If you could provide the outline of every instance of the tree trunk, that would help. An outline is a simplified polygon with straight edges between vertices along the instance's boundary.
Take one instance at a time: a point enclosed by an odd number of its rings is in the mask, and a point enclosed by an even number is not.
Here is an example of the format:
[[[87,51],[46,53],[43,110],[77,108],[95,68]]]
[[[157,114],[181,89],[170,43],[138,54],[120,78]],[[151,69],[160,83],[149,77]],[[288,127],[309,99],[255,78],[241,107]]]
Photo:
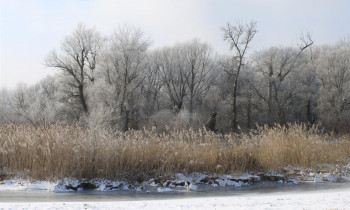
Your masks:
[[[124,77],[123,91],[122,96],[122,100],[120,106],[120,117],[121,115],[122,117],[125,112],[125,118],[123,124],[123,131],[127,131],[128,127],[128,109],[125,104],[126,98],[127,84],[128,74],[128,70],[129,69],[125,68]]]
[[[81,83],[79,86],[79,95],[81,103],[83,107],[85,113],[89,112],[88,111],[88,109],[84,95],[84,87]]]
[[[251,94],[249,93],[248,103],[247,108],[247,128],[250,129],[251,129]]]
[[[232,110],[232,115],[231,126],[232,132],[237,132],[238,128],[237,123],[237,77],[234,82],[233,93]]]
[[[272,105],[273,101],[273,92],[274,82],[272,78],[273,73],[273,69],[271,65],[268,68],[269,75],[268,92],[268,115],[270,119],[272,119],[273,103]]]
[[[192,126],[193,118],[193,90],[191,89],[190,97],[189,112],[189,116],[190,114],[189,118],[189,122],[190,126]]]
[[[148,118],[153,115],[154,111],[155,110],[157,105],[157,101],[158,91],[156,90],[153,95],[152,99],[150,99],[150,100],[148,104],[147,111],[146,116],[147,114],[147,118]],[[152,94],[149,94],[149,97],[146,98],[151,98],[151,96]]]
[[[286,119],[285,110],[284,112],[283,107],[280,106],[282,105],[278,105],[278,114],[277,112],[278,116],[278,120],[279,124],[283,124],[282,125],[286,124]]]
[[[129,118],[129,112],[127,109],[125,112],[125,118],[124,122],[123,129],[124,132],[128,130]]]
[[[307,125],[307,129],[309,129],[313,123],[312,117],[311,106],[311,99],[308,99],[307,102],[306,107],[306,111],[307,123],[306,121]]]

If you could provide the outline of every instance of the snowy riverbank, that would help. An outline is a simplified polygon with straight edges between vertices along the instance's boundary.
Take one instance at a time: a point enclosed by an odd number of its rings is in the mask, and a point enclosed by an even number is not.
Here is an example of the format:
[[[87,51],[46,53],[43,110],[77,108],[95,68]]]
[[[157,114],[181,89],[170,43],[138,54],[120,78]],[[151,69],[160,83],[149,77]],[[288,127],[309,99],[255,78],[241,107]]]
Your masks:
[[[168,192],[182,190],[196,191],[204,186],[206,188],[218,188],[229,187],[234,188],[247,186],[255,183],[270,182],[268,181],[284,184],[297,184],[301,181],[316,182],[339,182],[349,180],[348,175],[340,177],[341,176],[330,173],[303,173],[296,178],[292,178],[282,174],[269,172],[271,173],[246,174],[248,173],[237,175],[219,175],[217,174],[209,175],[201,173],[192,173],[186,176],[181,173],[169,178],[164,178],[160,177],[156,179],[151,179],[147,181],[130,183],[125,181],[115,181],[99,179],[88,180],[64,179],[53,181],[33,181],[26,179],[15,178],[0,181],[0,191],[37,191],[37,190],[53,192],[70,192],[86,190],[101,191],[130,191],[150,193],[155,192]]]
[[[199,186],[205,186],[213,188],[222,187],[240,187],[264,181],[273,181],[284,184],[298,184],[297,180],[278,173],[261,173],[254,175],[250,174],[232,175],[209,175],[201,173],[192,173],[186,176],[181,173],[179,173],[170,178],[163,178],[151,179],[147,181],[129,183],[125,181],[119,181],[101,180],[97,179],[93,180],[82,180],[66,179],[54,181],[35,181],[16,179],[5,180],[0,183],[0,191],[24,191],[43,190],[53,192],[64,192],[88,190],[101,191],[128,191],[145,192],[149,193],[154,192],[170,192],[174,190],[183,189],[191,191],[196,191]],[[336,180],[335,178],[330,181]]]

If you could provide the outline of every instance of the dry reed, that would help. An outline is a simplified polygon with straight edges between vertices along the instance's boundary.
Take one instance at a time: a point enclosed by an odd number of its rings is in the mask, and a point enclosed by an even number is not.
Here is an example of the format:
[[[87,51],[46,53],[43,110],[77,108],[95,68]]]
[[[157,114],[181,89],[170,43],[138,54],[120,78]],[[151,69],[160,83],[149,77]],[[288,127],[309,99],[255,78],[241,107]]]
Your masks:
[[[295,166],[314,169],[344,164],[350,158],[350,139],[347,135],[336,137],[321,133],[314,127],[308,130],[303,125],[291,125],[287,127],[277,126],[273,128],[261,127],[256,134],[238,134],[219,135],[203,130],[195,131],[191,130],[175,131],[168,134],[145,130],[131,131],[124,133],[116,131],[99,129],[86,129],[76,126],[71,127],[55,125],[48,128],[37,128],[21,125],[2,125],[0,129],[0,169],[14,173],[20,172],[24,175],[36,179],[52,179],[69,177],[78,179],[87,178],[98,178],[136,180],[141,181],[152,177],[169,176],[179,172],[188,173],[194,172],[230,174],[238,172],[279,170],[287,166]]]

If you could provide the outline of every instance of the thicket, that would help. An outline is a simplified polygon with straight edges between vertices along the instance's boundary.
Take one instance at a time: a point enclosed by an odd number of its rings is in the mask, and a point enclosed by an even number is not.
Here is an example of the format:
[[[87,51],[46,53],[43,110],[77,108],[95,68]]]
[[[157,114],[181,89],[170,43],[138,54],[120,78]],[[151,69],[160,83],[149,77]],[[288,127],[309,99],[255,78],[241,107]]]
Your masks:
[[[161,132],[176,129],[191,128],[195,130],[202,127],[212,112],[217,112],[216,127],[221,133],[236,132],[248,132],[258,126],[279,124],[284,125],[291,123],[319,124],[328,131],[339,133],[348,133],[350,124],[350,42],[344,40],[332,45],[316,46],[310,35],[301,37],[298,45],[289,47],[273,47],[255,52],[249,46],[256,32],[256,23],[229,25],[222,28],[223,35],[231,50],[230,54],[218,55],[209,44],[196,39],[157,49],[151,48],[151,43],[139,28],[125,27],[108,36],[101,35],[98,31],[79,25],[75,31],[63,40],[61,49],[50,52],[44,62],[49,70],[58,70],[55,76],[49,76],[34,85],[19,84],[14,90],[0,90],[0,124],[28,124],[36,127],[56,125],[71,125],[78,124],[83,127],[126,130],[131,129],[150,129],[154,126]]]

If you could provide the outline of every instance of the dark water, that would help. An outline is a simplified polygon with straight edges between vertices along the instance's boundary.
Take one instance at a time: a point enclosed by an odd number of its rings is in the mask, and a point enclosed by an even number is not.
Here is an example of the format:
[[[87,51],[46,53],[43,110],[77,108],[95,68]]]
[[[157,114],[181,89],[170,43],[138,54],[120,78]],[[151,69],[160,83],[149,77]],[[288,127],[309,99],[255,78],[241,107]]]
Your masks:
[[[303,182],[296,185],[294,184],[284,184],[273,182],[267,182],[265,183],[260,183],[239,187],[221,187],[199,186],[197,191],[189,191],[185,189],[175,189],[171,192],[157,192],[155,187],[154,189],[147,189],[152,192],[141,191],[143,192],[127,191],[111,191],[107,192],[91,191],[65,192],[55,193],[56,192],[38,191],[1,192],[0,193],[0,202],[68,202],[91,201],[95,202],[118,201],[143,200],[178,199],[182,198],[197,197],[222,196],[247,196],[274,193],[278,194],[299,193],[303,193],[307,192],[311,193],[319,191],[335,191],[348,188],[350,190],[350,182],[343,182],[339,183],[331,182],[318,183],[308,182]]]

